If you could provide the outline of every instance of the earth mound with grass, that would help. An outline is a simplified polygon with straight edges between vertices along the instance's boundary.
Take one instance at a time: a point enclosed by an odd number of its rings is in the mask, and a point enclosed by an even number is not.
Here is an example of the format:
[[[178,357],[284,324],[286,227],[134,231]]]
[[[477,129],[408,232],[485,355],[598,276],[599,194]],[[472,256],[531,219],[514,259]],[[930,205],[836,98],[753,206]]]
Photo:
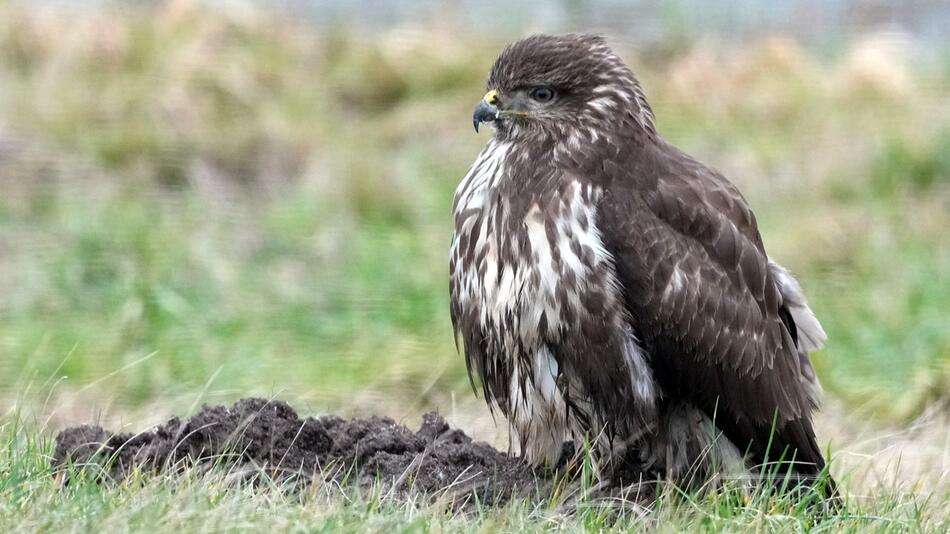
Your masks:
[[[269,481],[293,487],[319,482],[355,485],[364,490],[377,489],[388,495],[402,496],[415,492],[436,498],[497,504],[519,497],[539,496],[550,479],[512,456],[482,442],[476,442],[460,430],[452,428],[434,411],[424,415],[420,429],[414,432],[386,417],[344,419],[332,415],[302,418],[285,402],[249,397],[229,406],[205,406],[185,421],[175,417],[158,426],[138,434],[114,433],[95,425],[69,427],[58,434],[52,465],[67,481],[82,470],[103,482],[119,482],[136,472],[166,473],[191,467],[202,469],[221,468],[232,478],[257,482]]]

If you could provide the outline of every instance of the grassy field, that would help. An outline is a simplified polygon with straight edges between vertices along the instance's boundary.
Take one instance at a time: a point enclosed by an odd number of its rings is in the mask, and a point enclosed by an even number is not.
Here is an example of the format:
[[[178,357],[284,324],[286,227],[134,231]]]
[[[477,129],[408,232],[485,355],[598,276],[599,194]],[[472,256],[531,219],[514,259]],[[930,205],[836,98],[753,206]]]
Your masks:
[[[497,532],[570,530],[600,532],[624,532],[641,529],[658,532],[946,532],[950,527],[945,496],[928,496],[891,489],[851,498],[839,513],[816,517],[804,504],[756,495],[746,503],[735,493],[701,496],[669,490],[649,509],[636,507],[614,508],[617,503],[581,500],[570,514],[554,501],[531,505],[520,501],[501,508],[479,508],[460,514],[444,503],[432,505],[417,501],[393,501],[373,492],[360,494],[334,487],[319,486],[301,493],[289,493],[278,487],[250,488],[229,480],[225,473],[200,473],[190,470],[173,477],[142,477],[106,490],[89,479],[62,488],[50,478],[45,457],[46,445],[27,432],[20,432],[0,455],[3,462],[0,474],[0,526],[6,532],[261,532],[440,532],[444,531]]]
[[[416,503],[381,503],[370,496],[288,495],[231,488],[215,474],[149,480],[108,490],[81,483],[61,491],[45,465],[52,437],[60,426],[93,420],[135,431],[206,402],[224,402],[251,395],[281,397],[305,412],[384,413],[414,425],[425,410],[438,409],[469,433],[502,445],[504,436],[469,389],[462,360],[455,350],[447,312],[447,257],[452,190],[486,138],[470,131],[470,115],[493,57],[502,44],[462,31],[392,29],[372,36],[343,31],[323,33],[276,18],[174,10],[116,15],[31,10],[0,3],[0,530],[168,529],[253,530],[257,528],[402,530],[620,528],[633,522],[661,530],[806,530],[811,518],[791,505],[755,501],[747,508],[714,498],[664,499],[653,514],[615,518],[594,510],[573,516],[522,505],[465,518]],[[725,173],[742,188],[755,210],[770,254],[798,275],[829,335],[828,347],[814,357],[829,399],[818,421],[822,441],[837,453],[836,473],[854,497],[846,513],[818,525],[828,529],[950,531],[950,239],[950,61],[938,53],[912,54],[898,42],[873,37],[820,54],[777,36],[740,49],[710,42],[684,42],[652,50],[622,50],[651,97],[662,135]]]

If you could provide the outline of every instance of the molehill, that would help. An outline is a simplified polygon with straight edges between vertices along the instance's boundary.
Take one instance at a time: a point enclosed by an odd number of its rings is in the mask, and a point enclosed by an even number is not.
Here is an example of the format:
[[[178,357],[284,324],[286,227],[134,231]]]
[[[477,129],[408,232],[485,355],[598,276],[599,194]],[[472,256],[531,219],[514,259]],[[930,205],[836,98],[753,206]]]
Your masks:
[[[558,477],[526,465],[519,459],[482,442],[476,442],[460,430],[451,428],[442,417],[433,412],[424,415],[420,429],[414,432],[386,417],[344,419],[332,415],[301,418],[286,402],[249,397],[230,406],[205,406],[185,421],[175,417],[158,426],[138,434],[113,433],[98,426],[86,425],[67,428],[58,434],[52,466],[66,483],[81,470],[103,484],[125,480],[132,472],[173,473],[186,468],[223,469],[228,475],[254,484],[266,479],[294,488],[320,482],[355,485],[364,490],[382,491],[384,495],[404,496],[414,492],[433,499],[443,497],[455,503],[501,504],[513,498],[544,498]]]

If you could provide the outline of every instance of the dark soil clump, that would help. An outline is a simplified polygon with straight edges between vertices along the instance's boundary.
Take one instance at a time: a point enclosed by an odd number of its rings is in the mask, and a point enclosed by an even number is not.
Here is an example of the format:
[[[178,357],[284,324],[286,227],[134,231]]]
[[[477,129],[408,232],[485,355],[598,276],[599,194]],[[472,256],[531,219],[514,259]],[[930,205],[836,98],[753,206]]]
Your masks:
[[[454,502],[466,502],[474,498],[483,504],[502,503],[516,497],[535,497],[542,493],[549,480],[518,459],[481,442],[475,442],[462,431],[452,428],[435,412],[424,415],[421,427],[416,433],[386,417],[347,420],[334,416],[301,418],[288,404],[280,401],[252,398],[239,401],[231,406],[205,406],[185,422],[175,417],[160,426],[138,434],[115,434],[97,426],[85,425],[68,428],[59,433],[52,462],[54,470],[67,474],[77,472],[68,466],[80,467],[104,482],[121,481],[136,470],[158,473],[193,467],[205,468],[220,467],[241,480],[275,480],[293,487],[319,481],[354,484],[364,489],[376,488],[397,496],[415,492],[433,497],[447,496]]]

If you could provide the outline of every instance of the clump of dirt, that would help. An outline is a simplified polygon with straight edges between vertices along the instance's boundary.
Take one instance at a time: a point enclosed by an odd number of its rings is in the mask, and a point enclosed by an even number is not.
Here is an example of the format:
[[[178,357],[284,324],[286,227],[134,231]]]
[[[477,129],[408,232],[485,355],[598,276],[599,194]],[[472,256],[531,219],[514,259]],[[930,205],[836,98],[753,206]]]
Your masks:
[[[95,471],[99,481],[121,481],[136,470],[159,473],[192,467],[207,468],[223,466],[237,478],[258,481],[264,477],[294,486],[320,480],[378,489],[400,496],[414,491],[431,497],[444,496],[464,502],[474,497],[479,503],[498,504],[517,497],[533,498],[544,494],[551,477],[524,464],[521,460],[481,442],[475,442],[463,432],[450,426],[435,412],[424,415],[421,427],[414,432],[386,417],[345,420],[334,415],[302,418],[287,404],[281,401],[253,398],[241,400],[231,406],[205,406],[185,422],[176,417],[159,426],[138,434],[110,432],[98,426],[85,425],[68,428],[58,434],[52,468],[66,476],[77,471],[69,466]]]

